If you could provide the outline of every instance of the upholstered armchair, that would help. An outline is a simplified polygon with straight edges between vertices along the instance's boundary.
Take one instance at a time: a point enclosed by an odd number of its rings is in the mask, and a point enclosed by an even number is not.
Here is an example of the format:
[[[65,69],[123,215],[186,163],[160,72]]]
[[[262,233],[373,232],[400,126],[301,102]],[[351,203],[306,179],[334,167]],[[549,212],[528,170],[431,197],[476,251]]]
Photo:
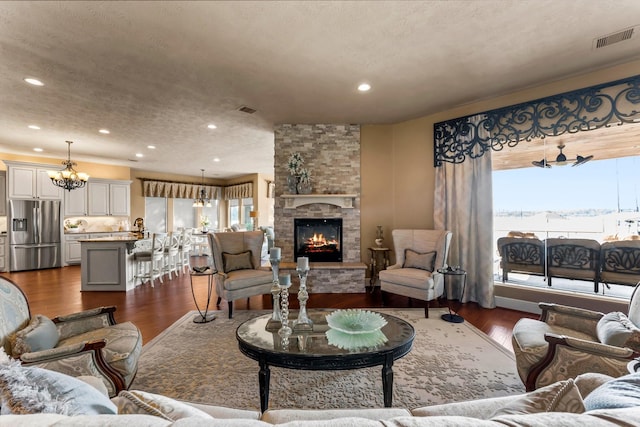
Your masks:
[[[273,276],[271,270],[261,268],[261,258],[262,246],[265,238],[263,231],[251,231],[223,233],[210,233],[209,237],[213,256],[214,267],[217,272],[214,276],[218,298],[217,304],[219,305],[223,297],[228,302],[229,318],[232,318],[233,310],[233,301],[239,299],[257,295],[270,294],[273,281]]]
[[[392,237],[396,260],[395,264],[379,272],[380,284],[384,303],[385,297],[385,292],[393,293],[428,302],[438,298],[444,293],[444,276],[436,270],[445,268],[452,234],[450,231],[442,230],[398,229],[392,231]],[[428,317],[428,303],[425,309],[425,317]]]
[[[620,312],[604,313],[562,305],[542,303],[538,304],[542,310],[540,320],[524,318],[519,320],[513,328],[512,342],[519,376],[529,391],[588,372],[595,372],[617,377],[628,373],[627,364],[640,355],[640,293],[637,286],[632,295],[627,316]]]
[[[93,376],[101,379],[112,397],[129,387],[134,378],[142,348],[142,337],[138,328],[130,322],[116,324],[114,317],[115,307],[101,307],[52,319],[39,314],[32,317],[26,296],[16,284],[7,278],[0,277],[0,342],[7,354],[21,361],[22,365],[32,365],[74,376]]]

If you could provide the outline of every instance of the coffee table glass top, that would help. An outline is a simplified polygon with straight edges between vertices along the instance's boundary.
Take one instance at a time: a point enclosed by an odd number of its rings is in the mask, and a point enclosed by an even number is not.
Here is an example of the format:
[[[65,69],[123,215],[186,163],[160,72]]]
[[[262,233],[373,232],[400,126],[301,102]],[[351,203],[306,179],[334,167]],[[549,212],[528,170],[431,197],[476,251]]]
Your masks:
[[[246,346],[250,346],[262,352],[269,352],[302,356],[327,356],[352,355],[356,353],[377,353],[397,348],[412,341],[415,335],[414,328],[407,322],[394,316],[383,313],[379,313],[387,323],[381,328],[376,336],[378,345],[364,345],[353,348],[340,348],[330,343],[326,332],[330,330],[325,317],[335,311],[331,309],[314,309],[307,312],[313,323],[313,330],[309,332],[295,332],[289,337],[290,344],[284,349],[281,338],[278,334],[278,330],[267,330],[267,324],[272,314],[261,316],[246,322],[239,326],[236,333],[237,338]],[[298,312],[294,310],[290,314],[290,319],[296,320]],[[288,323],[292,326],[292,320]],[[381,333],[384,339],[380,338]]]

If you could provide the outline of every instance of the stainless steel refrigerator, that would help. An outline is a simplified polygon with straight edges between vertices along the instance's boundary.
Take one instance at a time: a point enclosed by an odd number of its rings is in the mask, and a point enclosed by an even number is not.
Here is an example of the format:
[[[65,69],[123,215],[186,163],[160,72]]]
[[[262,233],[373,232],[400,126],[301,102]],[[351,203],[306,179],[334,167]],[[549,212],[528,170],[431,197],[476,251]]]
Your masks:
[[[8,228],[10,256],[10,271],[30,270],[57,267],[61,267],[61,202],[56,200],[9,200],[9,209]]]

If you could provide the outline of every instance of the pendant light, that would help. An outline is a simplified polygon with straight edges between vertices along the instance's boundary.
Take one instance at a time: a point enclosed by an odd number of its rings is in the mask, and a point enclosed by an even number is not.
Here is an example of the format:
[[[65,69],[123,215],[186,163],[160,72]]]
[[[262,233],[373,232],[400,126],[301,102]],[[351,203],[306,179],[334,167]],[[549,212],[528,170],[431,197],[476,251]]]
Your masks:
[[[60,171],[46,171],[49,177],[54,185],[69,191],[75,189],[84,187],[89,178],[89,174],[78,172],[72,167],[77,165],[76,163],[71,161],[70,156],[70,147],[73,142],[71,141],[65,141],[68,145],[68,156],[67,160],[61,163],[67,167]]]
[[[203,207],[212,207],[212,205],[210,199],[206,197],[206,192],[204,186],[204,169],[201,169],[202,175],[202,185],[199,191],[199,197],[197,197],[194,201],[193,206],[194,208]]]

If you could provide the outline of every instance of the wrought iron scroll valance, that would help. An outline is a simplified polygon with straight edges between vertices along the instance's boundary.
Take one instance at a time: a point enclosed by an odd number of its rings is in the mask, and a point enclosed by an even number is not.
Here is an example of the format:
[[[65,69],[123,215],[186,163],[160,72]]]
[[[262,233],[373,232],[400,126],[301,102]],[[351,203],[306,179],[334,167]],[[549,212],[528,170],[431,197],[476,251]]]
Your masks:
[[[607,126],[629,123],[640,122],[640,112],[638,108],[640,101],[640,75],[616,81],[493,110],[478,114],[436,123],[434,127],[434,166],[441,166],[444,162],[455,163],[462,163],[468,158],[477,158],[483,155],[489,150],[499,151],[507,147],[514,147],[521,141],[596,129]],[[470,119],[477,116],[477,120]]]

